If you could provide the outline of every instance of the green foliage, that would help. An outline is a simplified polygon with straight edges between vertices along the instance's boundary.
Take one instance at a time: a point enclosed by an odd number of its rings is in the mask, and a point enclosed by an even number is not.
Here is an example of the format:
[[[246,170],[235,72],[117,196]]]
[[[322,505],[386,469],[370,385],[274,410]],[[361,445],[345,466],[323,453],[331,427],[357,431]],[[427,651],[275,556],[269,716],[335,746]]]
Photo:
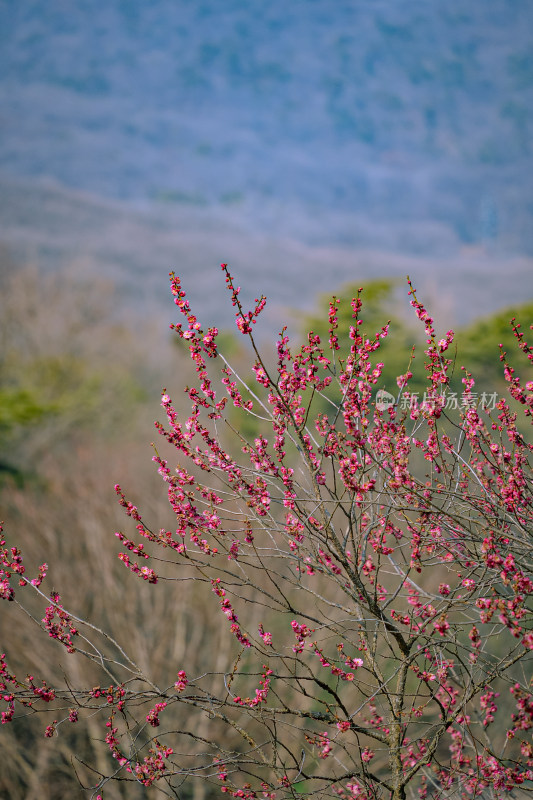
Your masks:
[[[362,322],[361,329],[363,336],[373,339],[389,321],[388,335],[382,340],[379,350],[374,359],[375,363],[384,362],[384,368],[378,385],[395,395],[398,391],[396,378],[408,370],[412,354],[413,332],[395,312],[395,291],[400,283],[392,278],[366,282],[362,294],[363,305],[361,316]],[[343,286],[338,295],[338,327],[336,331],[339,341],[338,360],[344,362],[349,353],[351,344],[350,329],[354,322],[351,300],[357,295],[360,284],[353,283]],[[319,335],[323,345],[327,348],[329,334],[327,321],[329,304],[332,295],[322,295],[319,300],[317,311],[304,318],[302,329],[310,330]],[[414,390],[423,388],[425,384],[423,377],[423,364],[418,368],[416,357],[410,366],[414,374],[411,384]]]
[[[28,426],[38,422],[46,415],[53,412],[54,408],[45,403],[39,402],[38,398],[28,389],[19,387],[12,388],[6,387],[0,387],[0,437],[5,433],[20,425]]]
[[[0,474],[14,476],[18,483],[39,471],[43,456],[71,449],[81,435],[112,437],[147,397],[139,379],[141,369],[120,356],[128,333],[109,319],[102,301],[109,293],[109,287],[95,284],[90,287],[67,276],[43,277],[28,269],[10,267],[2,278],[0,297]]]
[[[504,384],[503,369],[498,359],[499,345],[503,344],[503,351],[507,352],[508,361],[512,366],[520,369],[520,373],[528,380],[533,379],[533,374],[526,376],[527,360],[520,356],[510,322],[513,317],[522,325],[521,329],[527,337],[529,327],[533,320],[533,301],[522,305],[505,309],[476,321],[467,327],[458,331],[456,339],[458,350],[458,362],[473,374],[478,384],[484,388],[493,386],[501,388]]]
[[[6,475],[20,487],[25,483],[26,474],[11,463],[11,450],[9,446],[14,431],[22,429],[27,430],[36,425],[55,411],[54,407],[39,401],[38,397],[26,388],[16,387],[0,387],[0,487]]]
[[[533,369],[517,348],[510,320],[515,317],[526,337],[533,318],[533,301],[522,305],[505,309],[456,330],[453,348],[446,355],[455,360],[455,367],[450,377],[449,392],[456,393],[460,406],[465,372],[462,367],[472,374],[476,382],[474,391],[479,395],[507,394],[503,368],[499,359],[501,343],[511,366],[515,367],[525,381],[533,380]],[[372,339],[390,319],[389,332],[372,360],[373,364],[384,362],[384,368],[375,389],[384,389],[394,395],[398,395],[397,377],[410,370],[414,376],[409,382],[409,392],[418,393],[421,400],[426,386],[424,363],[425,343],[420,330],[407,326],[408,311],[397,314],[398,303],[395,299],[395,290],[399,283],[393,279],[365,282],[361,296],[363,301],[361,316],[363,321],[361,329],[365,337]],[[338,317],[339,361],[346,360],[351,344],[349,331],[354,322],[351,301],[357,295],[359,284],[353,283],[343,287],[339,292]],[[302,329],[317,332],[326,348],[329,337],[327,313],[331,296],[324,295],[319,299],[317,311],[304,318]],[[531,434],[520,421],[521,432]],[[507,397],[513,409],[516,401]],[[321,410],[326,414],[328,409],[324,406]],[[414,354],[411,348],[415,342]]]

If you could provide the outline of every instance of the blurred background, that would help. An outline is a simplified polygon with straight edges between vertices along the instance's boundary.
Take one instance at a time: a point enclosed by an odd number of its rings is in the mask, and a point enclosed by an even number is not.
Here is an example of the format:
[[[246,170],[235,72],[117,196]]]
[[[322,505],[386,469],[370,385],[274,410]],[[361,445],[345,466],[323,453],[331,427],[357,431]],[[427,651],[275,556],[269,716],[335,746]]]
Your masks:
[[[132,646],[136,658],[159,678],[180,668],[195,636],[224,646],[210,607],[189,590],[197,615],[176,604],[172,587],[140,585],[120,564],[114,530],[125,523],[112,488],[117,481],[155,526],[170,524],[165,493],[152,467],[150,446],[161,388],[165,385],[178,402],[191,375],[184,352],[172,343],[167,326],[178,317],[168,287],[169,269],[180,274],[194,310],[204,324],[235,329],[219,263],[228,261],[246,300],[266,293],[269,302],[256,332],[267,343],[286,322],[297,338],[308,323],[324,333],[325,294],[347,296],[360,284],[366,287],[368,325],[375,330],[392,317],[384,377],[387,389],[405,368],[417,329],[407,303],[405,277],[409,273],[441,330],[457,330],[460,360],[476,374],[480,392],[504,391],[497,344],[514,349],[508,318],[517,313],[526,329],[533,320],[533,6],[520,0],[448,0],[444,3],[386,0],[223,0],[0,0],[0,508],[9,543],[22,547],[32,573],[44,559],[50,563],[50,579],[68,608],[92,619]],[[106,770],[107,750],[95,725],[71,727],[53,742],[42,736],[46,720],[34,717],[3,728],[4,767],[0,776],[0,795],[14,799],[83,797],[70,763],[75,753]],[[0,617],[0,651],[8,650],[11,669],[81,686],[98,678],[75,667],[53,643],[42,639],[22,614],[15,625],[11,614]],[[225,346],[240,370],[250,367],[243,346],[226,334]],[[183,797],[201,800],[207,790],[200,785],[184,790]],[[204,671],[202,644],[196,642],[197,668]],[[346,328],[352,319],[348,304],[340,318]],[[117,787],[109,797],[127,796]]]
[[[169,307],[166,275],[171,267],[181,274],[199,310],[221,322],[231,319],[220,299],[219,262],[229,261],[249,295],[268,294],[271,324],[278,328],[285,308],[311,308],[318,291],[331,291],[347,281],[410,273],[427,296],[455,325],[533,294],[532,110],[533,106],[533,8],[520,0],[448,0],[444,3],[344,0],[271,0],[108,0],[18,0],[1,0],[0,5],[0,100],[2,133],[0,146],[1,240],[15,260],[34,263],[42,271],[79,268],[87,276],[105,275],[119,286],[122,300],[149,314]]]

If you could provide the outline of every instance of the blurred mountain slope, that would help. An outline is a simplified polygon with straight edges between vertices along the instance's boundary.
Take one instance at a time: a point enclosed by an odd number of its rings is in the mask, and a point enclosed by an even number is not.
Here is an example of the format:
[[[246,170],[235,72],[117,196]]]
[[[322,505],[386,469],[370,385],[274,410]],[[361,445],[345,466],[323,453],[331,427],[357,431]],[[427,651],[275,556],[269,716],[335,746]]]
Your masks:
[[[531,133],[533,100],[533,13],[531,5],[514,0],[428,4],[420,0],[330,3],[324,0],[212,2],[115,0],[105,4],[92,0],[72,4],[59,0],[0,1],[0,97],[3,135],[0,146],[0,172],[13,177],[51,177],[65,186],[138,205],[171,205],[183,208],[230,208],[248,229],[281,236],[293,235],[310,244],[372,245],[387,249],[398,248],[394,231],[387,237],[387,225],[439,224],[461,243],[490,242],[509,252],[533,253],[533,204],[527,175],[532,173]],[[442,249],[441,237],[406,237],[404,251]],[[374,232],[358,222],[358,217],[378,224]],[[327,224],[315,224],[324,212]]]
[[[533,297],[533,258],[524,255],[506,256],[483,247],[450,247],[449,255],[405,254],[367,246],[358,250],[337,244],[313,246],[289,237],[272,237],[247,230],[223,213],[191,208],[182,214],[173,209],[131,209],[123,204],[50,184],[0,179],[0,227],[3,239],[17,262],[38,264],[43,274],[62,270],[96,284],[104,276],[117,286],[113,299],[116,316],[127,319],[134,328],[150,319],[162,335],[177,314],[169,289],[168,272],[174,269],[181,277],[189,299],[203,323],[235,329],[234,314],[219,265],[222,260],[227,261],[242,287],[242,298],[250,304],[259,293],[269,298],[257,334],[272,337],[287,323],[294,334],[299,327],[293,310],[312,311],[319,293],[331,294],[347,281],[364,283],[378,276],[398,278],[397,313],[409,321],[414,318],[407,302],[406,274],[411,276],[422,298],[444,330]]]

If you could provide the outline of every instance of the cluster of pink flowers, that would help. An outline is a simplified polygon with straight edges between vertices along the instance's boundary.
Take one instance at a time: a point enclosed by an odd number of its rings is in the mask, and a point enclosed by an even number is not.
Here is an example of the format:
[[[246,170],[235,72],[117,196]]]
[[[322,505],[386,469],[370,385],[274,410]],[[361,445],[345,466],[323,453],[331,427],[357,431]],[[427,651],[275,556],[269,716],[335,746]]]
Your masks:
[[[50,596],[51,604],[46,608],[45,615],[42,621],[45,629],[51,638],[56,639],[65,645],[68,652],[72,653],[76,651],[71,637],[78,636],[78,630],[74,625],[70,616],[63,608],[59,594],[53,591]]]
[[[160,725],[159,714],[166,708],[167,704],[166,702],[162,702],[156,704],[149,712],[146,716],[146,721],[153,727],[157,727]]]
[[[177,692],[181,692],[185,690],[189,682],[185,671],[181,669],[178,673],[178,680],[175,682],[174,687]]]
[[[245,647],[251,647],[250,641],[246,635],[242,631],[238,622],[238,618],[231,603],[226,594],[225,589],[221,586],[219,577],[211,581],[213,591],[220,599],[220,607],[230,623],[230,630],[239,642]]]
[[[236,704],[252,708],[266,702],[271,681],[270,677],[274,672],[267,665],[263,665],[264,671],[262,675],[262,678],[259,682],[261,688],[255,689],[255,695],[253,698],[236,696],[233,699]]]
[[[150,748],[149,753],[142,761],[138,761],[133,765],[127,767],[127,771],[132,773],[139,782],[147,788],[166,775],[168,770],[166,761],[174,752],[172,748],[163,746],[156,740],[154,743],[155,747]]]
[[[329,669],[332,675],[344,681],[353,681],[355,676],[352,672],[346,672],[343,668],[338,666],[329,659],[325,657],[322,649],[318,647],[317,643],[313,642],[311,645],[313,652],[317,655],[322,666]],[[344,656],[343,651],[343,643],[339,643],[336,648],[342,656],[344,665],[352,669],[357,669],[363,666],[364,662],[361,658],[353,658]]]
[[[291,623],[291,626],[297,641],[297,644],[292,648],[294,653],[298,654],[303,652],[305,645],[305,640],[314,633],[314,629],[310,629],[304,624],[299,624],[294,619]]]
[[[258,627],[258,631],[260,636],[263,640],[266,645],[271,646],[272,646],[272,633],[264,630],[262,623],[260,623]]]
[[[140,567],[136,562],[132,562],[127,554],[123,553],[119,553],[118,557],[130,570],[132,572],[152,584],[156,584],[158,581],[158,576],[152,568],[145,566]],[[144,556],[147,554],[140,553]]]
[[[26,571],[23,561],[20,549],[13,546],[10,548],[6,547],[6,541],[3,535],[3,526],[0,521],[0,599],[4,599],[9,601],[13,601],[15,597],[15,590],[11,584],[12,576],[18,575],[18,586],[23,587],[28,583],[27,579],[23,577]],[[35,587],[39,587],[46,576],[48,568],[48,564],[44,563],[39,567],[38,576],[28,582]]]
[[[332,750],[333,745],[330,739],[328,731],[325,731],[314,736],[305,735],[305,737],[308,742],[316,746],[318,757],[323,760],[328,758]]]

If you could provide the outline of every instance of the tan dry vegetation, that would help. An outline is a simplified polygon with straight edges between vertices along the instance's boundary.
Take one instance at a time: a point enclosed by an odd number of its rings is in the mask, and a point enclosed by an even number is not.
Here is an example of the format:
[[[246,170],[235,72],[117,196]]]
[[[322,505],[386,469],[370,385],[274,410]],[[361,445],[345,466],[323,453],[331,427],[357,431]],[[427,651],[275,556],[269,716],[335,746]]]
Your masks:
[[[152,459],[151,441],[162,372],[173,373],[183,359],[162,334],[118,324],[113,318],[113,284],[65,275],[41,276],[36,269],[9,266],[2,274],[0,388],[7,418],[21,396],[29,398],[27,419],[17,418],[0,430],[0,457],[16,473],[16,481],[8,472],[0,487],[0,501],[9,544],[22,549],[29,575],[35,575],[41,562],[50,564],[46,586],[60,592],[64,606],[74,615],[108,631],[155,681],[170,685],[186,659],[201,671],[207,640],[223,658],[225,637],[197,596],[202,588],[191,582],[182,585],[178,597],[171,581],[153,587],[129,573],[117,557],[121,545],[114,534],[126,521],[113,490],[119,480],[131,497],[160,525],[171,524],[169,507]],[[80,724],[61,723],[53,740],[44,738],[44,727],[53,721],[37,715],[2,727],[3,763],[0,794],[12,798],[71,798],[84,796],[73,771],[73,765],[84,785],[95,784],[96,776],[83,766],[83,760],[107,772],[110,756],[94,712],[80,710]],[[95,664],[70,657],[65,648],[39,631],[36,625],[44,615],[46,600],[25,592],[34,621],[22,612],[0,616],[0,639],[15,672],[34,674],[35,680],[75,688],[109,683],[109,678]],[[123,792],[111,786],[106,793],[112,798],[150,796],[129,783]]]

